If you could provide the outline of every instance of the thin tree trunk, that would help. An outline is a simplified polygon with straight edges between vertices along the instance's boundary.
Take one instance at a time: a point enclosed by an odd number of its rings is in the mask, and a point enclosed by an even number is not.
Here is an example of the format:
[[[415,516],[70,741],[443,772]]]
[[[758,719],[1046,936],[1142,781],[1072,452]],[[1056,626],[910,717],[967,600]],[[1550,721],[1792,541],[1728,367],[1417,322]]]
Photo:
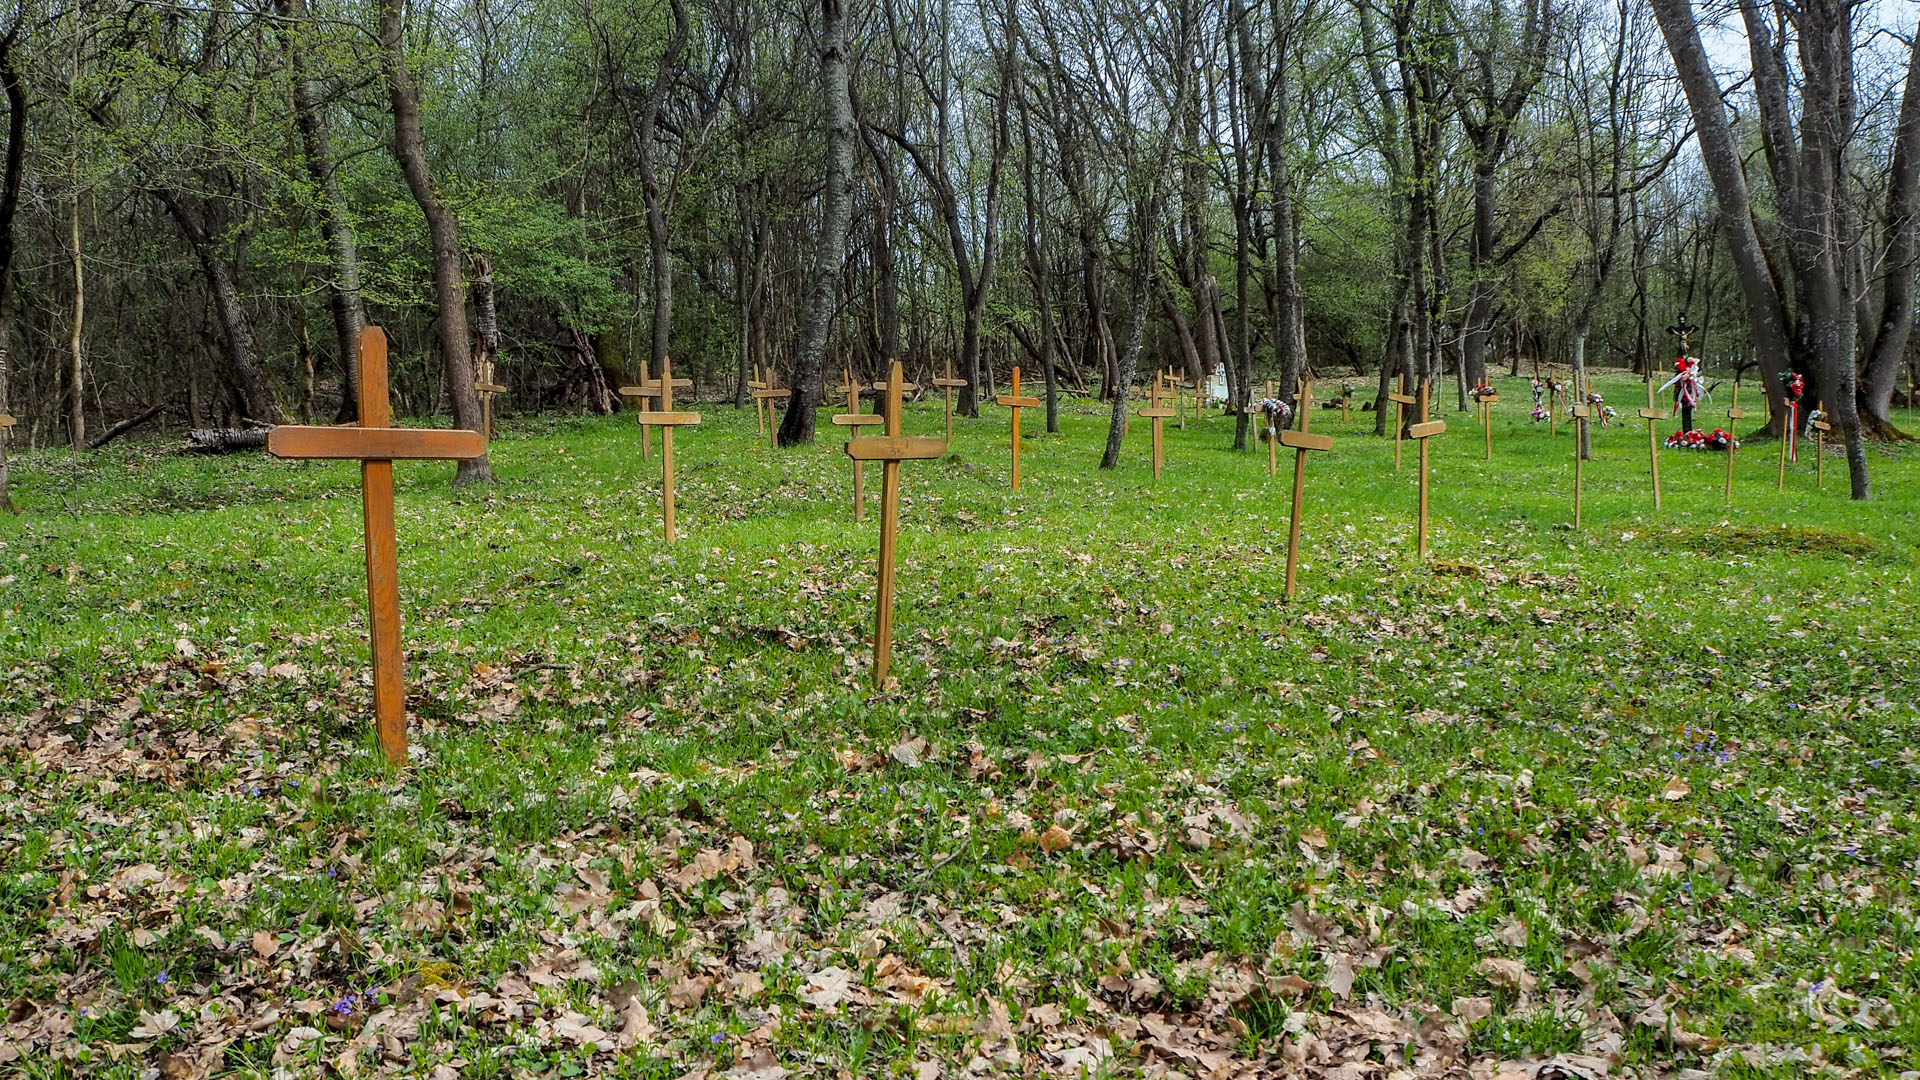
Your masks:
[[[24,170],[28,102],[12,49],[26,20],[23,8],[4,37],[0,37],[0,90],[4,90],[9,108],[4,168],[0,170],[0,415],[10,412],[11,346],[15,299],[14,257],[16,253],[16,227]],[[12,428],[0,428],[0,509],[13,514],[18,512],[10,496],[10,471],[7,451]]]
[[[652,276],[653,314],[649,376],[657,375],[669,350],[672,321],[673,280],[666,213],[656,160],[657,132],[667,92],[678,72],[679,62],[689,36],[689,20],[684,0],[668,0],[673,24],[643,110],[637,142],[636,165],[639,173],[648,231]]]
[[[80,193],[76,187],[71,201],[69,219],[69,236],[71,251],[71,274],[74,294],[69,345],[69,391],[67,420],[69,443],[72,449],[79,450],[85,447],[84,372],[83,334],[85,307],[85,282],[81,227]]]
[[[395,127],[393,151],[412,194],[428,224],[432,249],[433,273],[445,380],[457,428],[478,431],[482,422],[474,374],[462,276],[463,269],[457,215],[439,199],[427,158],[417,92],[406,66],[401,28],[402,0],[380,0],[379,45]],[[455,484],[492,482],[489,458],[485,455],[459,462]]]
[[[821,0],[820,48],[821,84],[826,116],[826,157],[819,232],[815,242],[806,308],[795,350],[789,405],[780,423],[779,440],[784,447],[812,441],[816,414],[821,400],[824,354],[834,310],[838,302],[841,271],[850,221],[854,126],[844,0]]]

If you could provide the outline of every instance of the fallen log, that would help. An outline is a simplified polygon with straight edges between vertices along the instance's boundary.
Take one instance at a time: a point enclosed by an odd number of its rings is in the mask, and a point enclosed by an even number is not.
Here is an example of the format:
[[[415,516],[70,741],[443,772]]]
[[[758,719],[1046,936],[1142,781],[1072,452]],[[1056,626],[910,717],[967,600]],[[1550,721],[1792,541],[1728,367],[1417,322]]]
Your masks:
[[[162,402],[151,406],[135,416],[115,424],[87,442],[88,449],[99,449],[132,430],[161,414],[166,408],[168,403]]]
[[[205,454],[229,454],[265,448],[269,429],[229,429],[195,429],[188,432],[188,448],[191,452]]]

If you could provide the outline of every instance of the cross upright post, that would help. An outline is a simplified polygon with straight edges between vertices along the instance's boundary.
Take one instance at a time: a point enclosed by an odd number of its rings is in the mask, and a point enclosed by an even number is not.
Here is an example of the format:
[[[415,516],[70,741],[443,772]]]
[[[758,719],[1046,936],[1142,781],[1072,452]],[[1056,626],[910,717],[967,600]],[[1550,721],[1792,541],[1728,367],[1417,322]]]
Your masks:
[[[619,387],[617,392],[621,397],[633,400],[639,412],[638,424],[641,428],[642,436],[643,461],[650,460],[651,452],[651,428],[644,415],[653,409],[652,402],[659,396],[660,390],[659,380],[646,375],[643,368],[642,377],[637,384]]]
[[[859,427],[885,423],[882,416],[862,413],[860,407],[861,384],[854,382],[849,368],[844,370],[844,380],[838,391],[847,395],[848,413],[832,416],[831,421],[834,425],[854,428],[853,434],[857,435]],[[852,462],[854,504],[857,521],[864,521],[863,461],[855,458]]]
[[[899,513],[900,467],[902,461],[931,459],[943,456],[948,449],[944,439],[905,436],[902,431],[902,401],[905,385],[902,365],[897,360],[892,363],[884,398],[884,435],[856,438],[847,443],[844,451],[856,462],[876,460],[883,462],[883,484],[879,558],[877,574],[873,677],[876,689],[884,689],[890,661],[896,546]]]
[[[1667,419],[1671,415],[1668,411],[1655,408],[1655,391],[1651,374],[1646,379],[1647,407],[1638,411],[1638,415],[1647,421],[1647,428],[1649,439],[1650,469],[1654,504],[1657,511],[1661,506],[1661,491],[1659,469],[1659,451],[1660,445],[1656,426],[1658,421]]]
[[[391,769],[402,767],[407,759],[404,664],[400,635],[393,472],[393,460],[466,460],[484,455],[487,446],[481,432],[468,430],[408,429],[391,426],[386,335],[379,326],[366,326],[358,339],[358,425],[345,427],[277,426],[268,433],[267,451],[282,459],[360,460],[362,464],[363,526],[369,605],[370,650],[378,741]]]
[[[671,544],[677,540],[675,512],[674,431],[676,427],[695,425],[702,419],[699,413],[673,411],[673,390],[678,387],[691,387],[691,381],[672,378],[670,355],[662,358],[661,374],[657,382],[660,410],[642,412],[639,423],[648,427],[659,426],[662,430],[663,462],[662,482],[664,537]]]
[[[1573,531],[1579,531],[1582,523],[1583,475],[1582,447],[1584,442],[1588,421],[1593,411],[1590,405],[1582,403],[1571,407],[1571,414],[1575,418],[1574,461],[1574,512]]]
[[[1011,372],[1011,393],[996,397],[996,403],[1011,408],[1011,481],[1013,490],[1019,491],[1021,479],[1020,466],[1021,442],[1020,425],[1022,408],[1040,407],[1041,401],[1031,397],[1021,397],[1020,392],[1021,368],[1015,365]]]
[[[1418,557],[1424,561],[1428,553],[1429,455],[1429,439],[1447,430],[1445,420],[1428,420],[1430,382],[1422,380],[1417,401],[1419,421],[1408,428],[1407,436],[1419,441]]]
[[[777,449],[779,445],[779,423],[775,420],[772,402],[789,400],[793,394],[790,388],[779,388],[774,385],[777,377],[770,367],[766,375],[766,386],[752,392],[755,399],[765,403],[767,418],[767,428],[770,433],[771,445]]]
[[[1417,399],[1408,393],[1408,376],[1403,370],[1399,376],[1399,391],[1388,395],[1389,400],[1395,404],[1394,429],[1395,433],[1394,466],[1397,473],[1401,465],[1402,446],[1405,424],[1405,407],[1416,404]]]
[[[937,376],[932,380],[932,385],[945,391],[946,439],[950,444],[952,440],[953,412],[953,390],[967,385],[966,380],[956,379],[953,375],[952,358],[949,356],[946,362],[945,377]]]
[[[481,370],[476,373],[475,389],[480,398],[482,417],[482,435],[489,444],[494,439],[493,411],[493,396],[508,393],[508,387],[497,382],[495,376],[495,363],[490,359],[481,362]]]
[[[1814,429],[1816,437],[1816,488],[1823,490],[1824,486],[1823,468],[1824,464],[1824,436],[1831,428],[1831,424],[1824,419],[1824,400],[1816,404],[1816,414],[1822,418],[1809,421],[1808,426]]]
[[[1296,450],[1289,531],[1285,587],[1285,598],[1291,600],[1295,592],[1301,519],[1307,456],[1310,451],[1329,451],[1333,445],[1328,435],[1309,433],[1312,399],[1312,385],[1310,380],[1302,379],[1297,412],[1298,430],[1282,430],[1279,434],[1280,442]]]
[[[766,402],[752,391],[768,389],[768,385],[762,373],[759,365],[755,364],[752,369],[752,375],[746,383],[750,395],[754,398],[759,435],[765,436],[766,430],[767,407]]]
[[[1162,384],[1165,379],[1165,372],[1157,374],[1151,390],[1149,408],[1138,410],[1138,415],[1152,420],[1152,466],[1155,482],[1160,479],[1163,463],[1163,429],[1164,421],[1178,412],[1177,408],[1168,408],[1162,404]]]
[[[1738,402],[1740,387],[1740,382],[1737,371],[1732,393],[1732,402],[1726,414],[1734,429],[1730,434],[1727,452],[1727,461],[1725,485],[1725,500],[1731,504],[1734,476],[1734,468],[1738,444],[1738,421],[1746,417],[1746,412],[1739,408]]]

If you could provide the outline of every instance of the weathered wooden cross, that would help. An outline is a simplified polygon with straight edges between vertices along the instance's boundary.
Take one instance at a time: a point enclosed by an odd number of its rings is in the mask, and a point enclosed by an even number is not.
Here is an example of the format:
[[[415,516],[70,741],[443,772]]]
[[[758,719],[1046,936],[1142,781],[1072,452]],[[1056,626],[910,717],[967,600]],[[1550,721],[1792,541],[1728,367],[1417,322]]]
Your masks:
[[[1033,397],[1020,397],[1021,368],[1017,366],[1012,368],[1010,393],[996,397],[996,403],[1011,408],[1011,477],[1013,490],[1019,491],[1021,479],[1020,466],[1021,443],[1020,422],[1022,408],[1040,407],[1041,402]]]
[[[676,412],[673,408],[673,392],[675,388],[691,387],[692,381],[672,378],[670,355],[662,358],[660,377],[656,381],[659,409],[642,412],[638,421],[647,427],[658,426],[662,428],[663,462],[663,518],[665,539],[669,543],[676,542],[674,455],[674,429],[679,426],[697,425],[702,418],[697,412]]]
[[[883,485],[879,559],[877,575],[873,674],[875,687],[883,690],[890,661],[896,541],[899,515],[900,471],[901,461],[939,458],[948,451],[943,439],[905,436],[902,432],[902,401],[905,385],[902,366],[897,360],[892,363],[889,378],[885,386],[884,435],[855,438],[846,444],[845,451],[856,463],[872,459],[883,462]]]
[[[1157,374],[1150,395],[1150,408],[1137,410],[1138,415],[1152,420],[1152,468],[1156,483],[1161,475],[1163,463],[1163,428],[1164,420],[1175,415],[1178,410],[1162,406],[1162,385],[1165,379],[1165,372]]]
[[[484,360],[481,365],[481,370],[476,373],[475,389],[480,398],[482,417],[482,433],[487,442],[491,442],[494,436],[492,398],[497,394],[506,394],[509,388],[495,381],[494,360]]]
[[[1831,424],[1824,419],[1810,420],[1808,427],[1814,428],[1816,440],[1816,483],[1818,488],[1823,490],[1824,486],[1823,466],[1824,462],[1824,435],[1831,430]],[[1816,413],[1824,418],[1824,400],[1816,404]]]
[[[1574,513],[1573,530],[1577,532],[1581,529],[1582,515],[1583,483],[1583,446],[1588,422],[1593,413],[1592,407],[1584,403],[1571,406],[1571,415],[1575,418],[1574,441],[1574,490],[1573,497]]]
[[[849,368],[844,370],[844,381],[837,391],[846,394],[848,412],[831,417],[833,425],[855,428],[853,434],[857,435],[859,427],[884,423],[884,418],[878,415],[861,413],[860,397],[863,386],[853,381]],[[864,521],[864,511],[863,462],[857,458],[852,461],[854,505],[856,513],[856,521]]]
[[[1388,394],[1388,399],[1395,404],[1394,428],[1395,436],[1394,466],[1397,473],[1401,465],[1403,431],[1405,424],[1404,407],[1416,404],[1417,399],[1406,392],[1408,379],[1407,374],[1403,372],[1399,375],[1400,385],[1399,392]]]
[[[779,445],[779,423],[775,420],[772,402],[778,400],[785,401],[791,398],[793,390],[775,387],[776,375],[770,367],[766,373],[764,386],[752,392],[754,397],[765,404],[767,429],[770,433],[771,445],[777,449]]]
[[[1498,402],[1499,398],[1497,392],[1489,392],[1480,396],[1479,400],[1485,445],[1485,460],[1492,460],[1491,439],[1491,431],[1493,410],[1492,406]]]
[[[966,386],[968,382],[953,377],[952,360],[950,356],[946,362],[946,373],[944,377],[937,376],[932,380],[933,386],[945,390],[946,428],[946,439],[950,443],[952,439],[953,411],[953,394],[955,389]]]
[[[643,461],[650,460],[651,452],[651,427],[647,425],[645,414],[653,409],[652,401],[659,396],[659,380],[646,376],[643,369],[641,380],[636,385],[622,386],[616,392],[624,398],[634,399],[640,415],[638,422],[641,427],[642,437]]]
[[[1650,466],[1653,496],[1656,510],[1661,507],[1661,491],[1659,469],[1659,457],[1660,441],[1657,430],[1657,422],[1670,418],[1671,412],[1655,408],[1655,391],[1651,374],[1646,379],[1647,407],[1638,411],[1638,415],[1646,420],[1649,438]]]
[[[1424,561],[1428,552],[1429,458],[1429,439],[1447,430],[1445,420],[1428,420],[1430,382],[1423,380],[1417,400],[1419,421],[1409,426],[1406,433],[1408,437],[1419,441],[1418,556]]]
[[[386,336],[379,326],[364,327],[358,343],[358,425],[341,427],[277,426],[268,433],[267,452],[288,459],[359,459],[362,463],[363,520],[375,715],[379,744],[392,768],[403,767],[407,758],[404,663],[400,639],[393,473],[393,460],[465,460],[479,457],[487,451],[483,434],[470,430],[406,429],[391,426]]]
[[[1737,455],[1738,437],[1738,421],[1745,418],[1747,413],[1738,406],[1740,383],[1736,372],[1736,378],[1732,391],[1732,400],[1726,414],[1733,429],[1730,433],[1729,445],[1727,449],[1727,461],[1725,485],[1725,499],[1730,505],[1732,498],[1735,459]]]
[[[766,436],[767,416],[767,403],[753,392],[769,388],[759,365],[755,364],[752,369],[752,377],[748,379],[746,385],[750,395],[754,397],[758,427],[758,435]]]
[[[1311,380],[1301,379],[1296,412],[1298,420],[1297,430],[1287,429],[1279,433],[1279,441],[1296,450],[1289,531],[1284,597],[1289,600],[1294,597],[1307,456],[1310,451],[1329,451],[1333,444],[1328,436],[1309,432],[1312,405]]]

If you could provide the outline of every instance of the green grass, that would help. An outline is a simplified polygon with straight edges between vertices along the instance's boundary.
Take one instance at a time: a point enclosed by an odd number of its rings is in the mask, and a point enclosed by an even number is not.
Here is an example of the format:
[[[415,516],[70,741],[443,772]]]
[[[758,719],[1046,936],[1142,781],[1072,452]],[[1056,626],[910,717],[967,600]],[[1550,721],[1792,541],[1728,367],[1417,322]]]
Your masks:
[[[210,1074],[361,1073],[662,1077],[778,1066],[810,1076],[986,1071],[1134,1074],[1364,1061],[1399,1066],[1599,1054],[1632,1069],[1686,1066],[1746,1077],[1920,1069],[1915,828],[1916,459],[1874,449],[1875,502],[1849,502],[1839,455],[1818,492],[1808,454],[1776,493],[1774,444],[1746,447],[1730,507],[1720,454],[1663,452],[1664,509],[1650,506],[1644,425],[1595,431],[1583,532],[1570,523],[1571,439],[1528,422],[1524,381],[1503,380],[1491,462],[1470,414],[1433,443],[1433,564],[1414,558],[1414,448],[1398,473],[1368,414],[1315,413],[1336,448],[1311,460],[1299,598],[1282,604],[1289,459],[1231,452],[1229,417],[1169,428],[1167,473],[1154,485],[1138,419],[1119,471],[1096,470],[1104,417],[1073,404],[1055,437],[1030,413],[1020,494],[1008,491],[1004,409],[957,425],[952,456],[906,466],[894,674],[886,694],[867,685],[876,523],[854,523],[839,431],[806,448],[768,450],[749,412],[712,404],[679,441],[679,545],[658,539],[658,458],[642,463],[632,419],[504,421],[491,488],[454,491],[446,464],[399,465],[401,574],[416,761],[386,776],[369,735],[357,471],[348,465],[179,457],[157,443],[16,459],[17,517],[0,523],[0,983],[12,999],[0,1075],[133,1077],[180,1054]],[[656,1031],[613,1050],[622,1019],[615,1008],[636,994]],[[910,408],[911,432],[938,431],[937,405]],[[1634,404],[1638,383],[1605,382],[1609,402]]]

